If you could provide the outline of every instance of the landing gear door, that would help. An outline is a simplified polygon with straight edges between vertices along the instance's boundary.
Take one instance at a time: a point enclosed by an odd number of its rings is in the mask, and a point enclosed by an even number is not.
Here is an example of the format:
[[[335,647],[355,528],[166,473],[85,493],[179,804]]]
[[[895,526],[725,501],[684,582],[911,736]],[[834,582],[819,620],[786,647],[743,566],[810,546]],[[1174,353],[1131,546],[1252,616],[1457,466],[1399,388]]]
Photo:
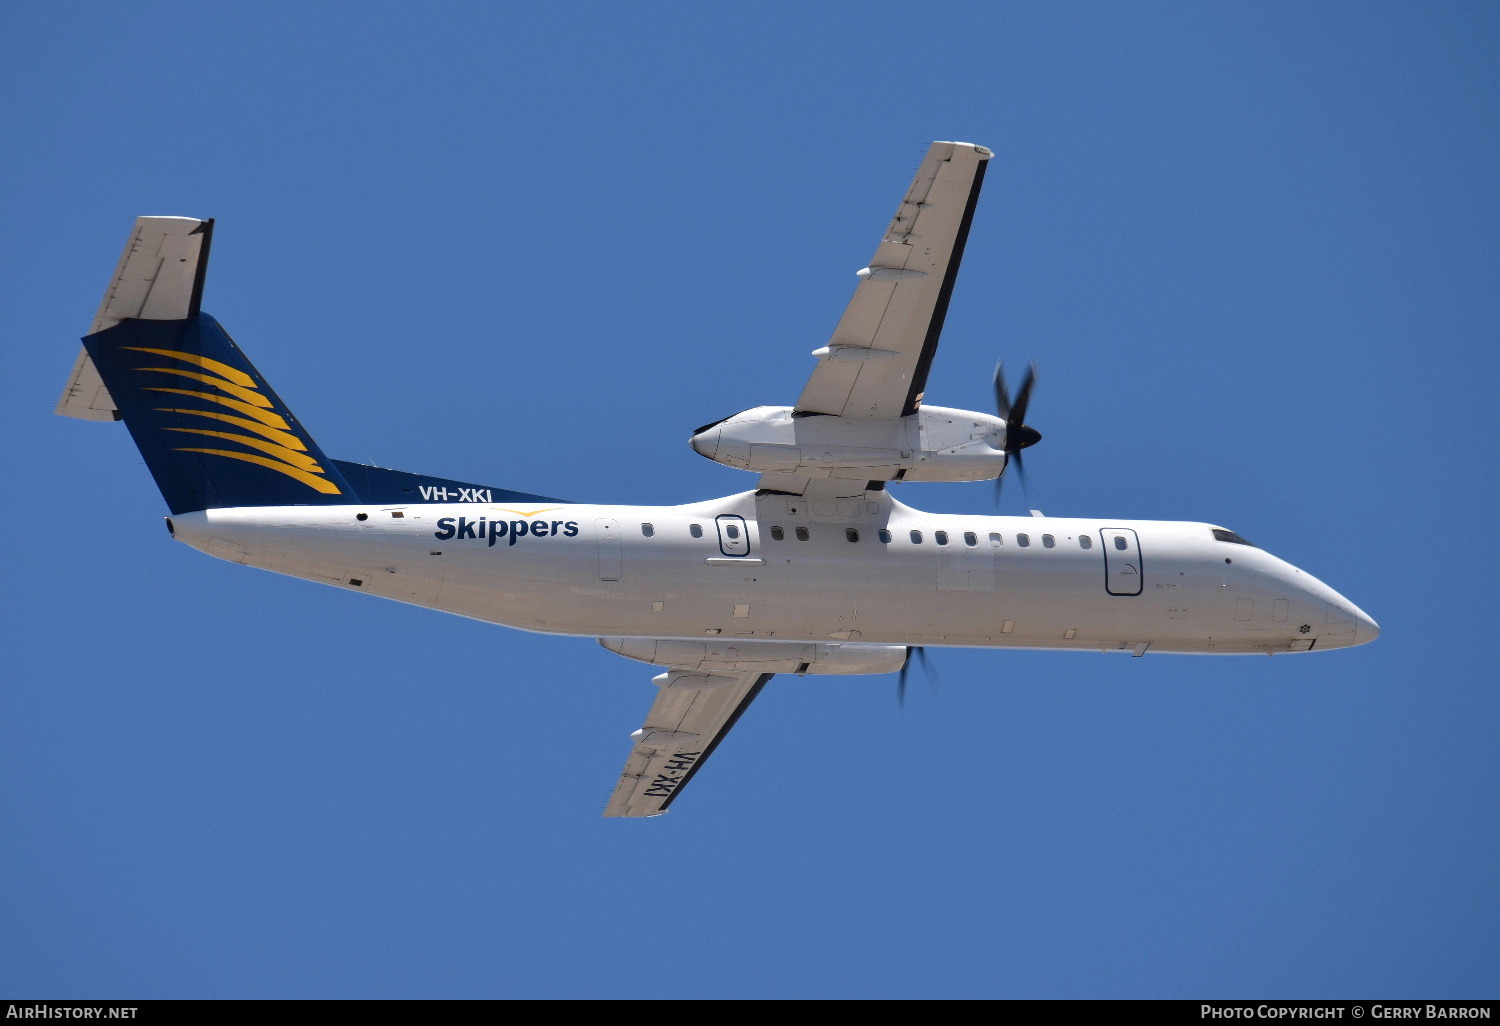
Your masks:
[[[1106,590],[1110,595],[1123,596],[1141,595],[1143,588],[1143,564],[1138,538],[1132,529],[1104,528],[1100,532],[1104,554],[1106,574]]]
[[[725,556],[747,556],[750,550],[750,543],[744,519],[738,515],[718,515],[716,521],[721,551]]]

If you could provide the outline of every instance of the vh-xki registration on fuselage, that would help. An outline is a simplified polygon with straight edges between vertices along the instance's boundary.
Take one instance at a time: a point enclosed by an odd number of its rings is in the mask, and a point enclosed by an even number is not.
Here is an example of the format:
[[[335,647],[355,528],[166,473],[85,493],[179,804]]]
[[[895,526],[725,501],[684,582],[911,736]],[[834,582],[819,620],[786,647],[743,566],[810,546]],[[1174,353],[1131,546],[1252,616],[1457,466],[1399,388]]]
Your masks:
[[[199,309],[213,222],[179,217],[138,217],[57,411],[87,420],[124,420],[168,503],[172,536],[218,558],[525,630],[593,637],[615,653],[659,667],[656,695],[605,811],[606,816],[653,816],[666,810],[774,674],[898,672],[916,647],[934,645],[1156,653],[1269,654],[1317,651],[1363,644],[1379,634],[1372,619],[1324,583],[1216,525],[1190,522],[939,514],[918,511],[891,496],[892,481],[995,481],[1041,436],[1024,422],[1034,376],[1012,398],[997,370],[995,415],[926,405],[923,394],[990,152],[971,143],[934,143],[904,197],[796,405],[750,409],[695,431],[691,446],[703,456],[759,475],[754,488],[728,497],[669,507],[588,504],[329,459],[216,322]]]

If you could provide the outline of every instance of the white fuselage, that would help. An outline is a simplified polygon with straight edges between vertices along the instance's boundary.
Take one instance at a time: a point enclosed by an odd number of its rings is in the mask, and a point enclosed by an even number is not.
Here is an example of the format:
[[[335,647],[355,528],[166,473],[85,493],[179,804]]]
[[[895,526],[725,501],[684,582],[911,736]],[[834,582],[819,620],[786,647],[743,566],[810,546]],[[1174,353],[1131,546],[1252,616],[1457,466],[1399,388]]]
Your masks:
[[[898,644],[1233,654],[1320,650],[1363,644],[1379,633],[1374,621],[1327,585],[1257,547],[1215,539],[1211,525],[1187,522],[930,514],[907,507],[882,492],[860,499],[817,499],[748,493],[678,507],[464,503],[397,506],[307,506],[219,509],[173,516],[174,537],[220,558],[521,629],[579,636]]]

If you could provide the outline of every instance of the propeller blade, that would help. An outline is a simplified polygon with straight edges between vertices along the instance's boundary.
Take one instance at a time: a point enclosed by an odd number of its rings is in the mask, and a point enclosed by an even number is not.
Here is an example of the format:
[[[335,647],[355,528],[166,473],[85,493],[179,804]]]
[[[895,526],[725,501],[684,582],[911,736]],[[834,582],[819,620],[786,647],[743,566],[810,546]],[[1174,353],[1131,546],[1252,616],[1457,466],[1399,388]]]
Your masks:
[[[1008,425],[1013,421],[1017,427],[1025,425],[1032,390],[1036,380],[1036,366],[1033,361],[1029,366],[1016,397],[1015,401],[1011,404],[1011,414],[1007,421]]]
[[[994,377],[994,384],[997,412],[1007,425],[1001,447],[1004,452],[1013,453],[1036,443],[1041,437],[1040,433],[1026,424],[1025,420],[1036,378],[1036,364],[1031,362],[1013,401],[1009,395],[1001,363],[997,362]]]
[[[903,708],[909,671],[914,660],[921,664],[924,676],[934,686],[938,683],[937,675],[925,652],[925,646],[908,646],[908,656],[901,668],[898,675],[898,705]]]
[[[1008,391],[1006,385],[1001,362],[997,361],[994,376],[994,386],[997,410],[1002,419],[1009,421],[1010,404]]]
[[[935,688],[939,681],[938,675],[935,668],[935,664],[929,661],[925,651],[925,647],[918,647],[917,652],[923,670],[924,676],[928,681],[929,685]]]
[[[1009,395],[1001,361],[997,362],[994,374],[994,384],[997,412],[1005,422],[1005,430],[1000,449],[1008,456],[1006,466],[995,480],[994,498],[996,513],[1000,512],[1000,503],[1004,473],[1012,457],[1024,492],[1029,494],[1021,451],[1041,440],[1040,432],[1024,423],[1037,377],[1035,361],[1029,365],[1013,401]]]

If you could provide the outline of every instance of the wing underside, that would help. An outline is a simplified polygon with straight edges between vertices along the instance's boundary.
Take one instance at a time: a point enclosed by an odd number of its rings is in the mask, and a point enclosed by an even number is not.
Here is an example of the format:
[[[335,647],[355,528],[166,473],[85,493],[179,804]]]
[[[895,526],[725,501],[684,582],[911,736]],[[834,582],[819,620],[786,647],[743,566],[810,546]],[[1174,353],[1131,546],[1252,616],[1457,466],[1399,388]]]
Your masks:
[[[668,673],[640,731],[633,735],[636,743],[627,760],[621,777],[602,815],[609,817],[650,817],[664,813],[771,678],[771,673],[700,672],[673,670]]]
[[[859,282],[827,346],[814,352],[817,363],[792,412],[792,418],[838,418],[838,428],[829,428],[826,421],[804,421],[819,440],[797,454],[805,463],[862,456],[872,470],[865,481],[848,474],[809,474],[797,470],[763,472],[757,490],[830,499],[857,498],[867,490],[867,482],[891,479],[890,465],[909,455],[917,439],[897,428],[896,423],[919,412],[991,151],[967,142],[934,142],[926,154],[868,266],[858,272]],[[821,454],[819,445],[834,447]]]
[[[860,281],[827,347],[818,351],[819,362],[796,404],[796,413],[832,415],[860,419],[894,419],[914,413],[920,404],[964,249],[990,150],[963,142],[936,142],[930,147],[869,265],[859,272]]]

